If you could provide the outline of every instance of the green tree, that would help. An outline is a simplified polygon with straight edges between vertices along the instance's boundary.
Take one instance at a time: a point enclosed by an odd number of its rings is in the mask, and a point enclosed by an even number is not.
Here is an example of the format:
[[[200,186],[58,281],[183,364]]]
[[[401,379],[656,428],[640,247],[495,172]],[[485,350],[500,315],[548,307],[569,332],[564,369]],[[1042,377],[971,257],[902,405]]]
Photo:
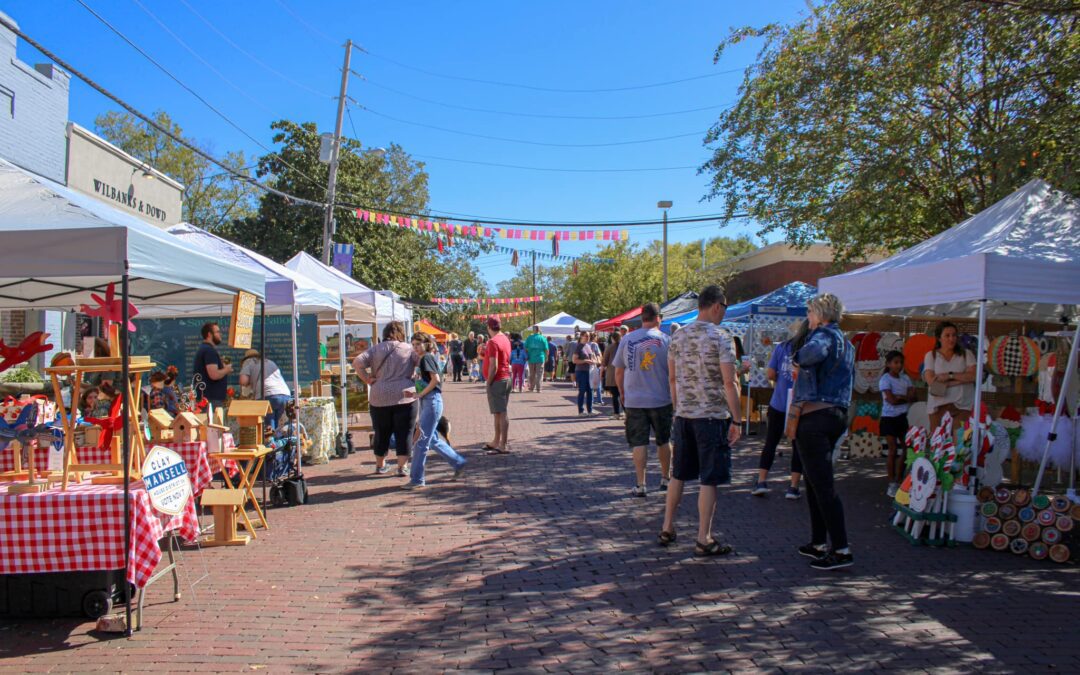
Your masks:
[[[374,289],[391,289],[408,298],[427,299],[436,296],[467,295],[481,292],[486,287],[472,261],[482,245],[458,237],[440,253],[435,238],[412,230],[359,221],[355,209],[360,206],[376,210],[424,213],[428,205],[427,176],[422,163],[416,162],[397,144],[384,151],[365,150],[356,140],[343,139],[337,178],[337,202],[340,206],[334,210],[337,226],[336,241],[355,244],[353,276]],[[328,167],[319,161],[320,137],[314,124],[281,120],[272,124],[277,152],[259,158],[257,176],[271,183],[280,193],[265,193],[260,199],[257,214],[234,222],[231,233],[236,240],[276,260],[286,260],[302,249],[318,256],[322,251],[324,209],[294,202],[283,194],[318,202],[325,201]]]
[[[1036,176],[1067,192],[1078,192],[1076,129],[1080,126],[1080,26],[1075,1],[1006,2],[949,0],[833,0],[820,5],[798,24],[736,30],[718,46],[716,58],[729,46],[750,38],[765,39],[757,62],[747,70],[737,105],[722,114],[705,140],[716,145],[712,159],[702,168],[713,175],[708,198],[723,199],[728,216],[746,211],[762,225],[761,232],[780,231],[795,245],[824,239],[834,245],[839,261],[850,260],[869,250],[894,249],[913,245],[980,211]]]
[[[243,218],[254,211],[256,188],[244,181],[234,179],[231,174],[210,162],[190,149],[162,134],[148,124],[126,112],[111,111],[96,117],[95,122],[96,131],[104,138],[124,151],[184,185],[182,219],[210,231],[220,231],[235,218]],[[155,123],[209,153],[210,148],[184,136],[181,128],[162,110],[151,116]],[[242,175],[249,175],[247,160],[242,152],[229,152],[221,160],[226,166]]]

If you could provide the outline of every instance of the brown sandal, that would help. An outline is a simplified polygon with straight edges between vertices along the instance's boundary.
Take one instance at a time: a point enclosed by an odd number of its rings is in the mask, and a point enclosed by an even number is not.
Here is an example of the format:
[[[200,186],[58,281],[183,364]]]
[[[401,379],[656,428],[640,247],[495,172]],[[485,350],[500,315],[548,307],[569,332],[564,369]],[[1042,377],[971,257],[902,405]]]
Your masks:
[[[676,542],[677,534],[673,531],[661,531],[658,536],[657,542],[659,546],[666,547]]]

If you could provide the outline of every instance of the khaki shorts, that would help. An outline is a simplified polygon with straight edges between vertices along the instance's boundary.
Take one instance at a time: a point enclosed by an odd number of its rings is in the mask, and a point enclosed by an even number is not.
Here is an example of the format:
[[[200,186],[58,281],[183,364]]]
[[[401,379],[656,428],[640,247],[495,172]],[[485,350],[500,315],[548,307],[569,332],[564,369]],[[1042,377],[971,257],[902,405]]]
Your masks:
[[[487,397],[490,413],[495,414],[502,414],[507,412],[511,389],[511,379],[504,379],[498,380],[487,386]]]

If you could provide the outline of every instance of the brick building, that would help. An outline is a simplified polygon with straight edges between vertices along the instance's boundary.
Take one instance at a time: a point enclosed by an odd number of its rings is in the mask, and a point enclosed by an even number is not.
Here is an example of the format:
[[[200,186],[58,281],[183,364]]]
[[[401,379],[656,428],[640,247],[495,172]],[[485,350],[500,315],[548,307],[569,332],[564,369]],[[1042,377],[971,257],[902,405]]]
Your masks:
[[[739,302],[765,294],[792,282],[799,281],[816,286],[820,278],[848,271],[882,259],[883,256],[869,256],[865,261],[837,267],[833,266],[833,249],[828,244],[814,244],[806,249],[798,249],[784,242],[776,242],[738,257],[727,263],[733,266],[736,272],[726,285],[727,294],[730,302]]]

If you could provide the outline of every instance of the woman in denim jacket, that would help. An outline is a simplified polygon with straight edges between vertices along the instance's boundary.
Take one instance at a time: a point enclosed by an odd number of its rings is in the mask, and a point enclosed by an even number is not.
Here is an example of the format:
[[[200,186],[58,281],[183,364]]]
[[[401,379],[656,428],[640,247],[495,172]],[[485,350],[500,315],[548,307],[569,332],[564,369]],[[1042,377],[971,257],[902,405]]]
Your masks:
[[[813,559],[811,567],[828,570],[850,566],[854,561],[848,545],[842,504],[834,485],[832,454],[847,425],[847,410],[851,401],[854,366],[854,349],[838,327],[843,309],[837,296],[825,293],[812,298],[806,306],[810,333],[795,353],[793,360],[798,369],[794,387],[792,414],[798,415],[795,443],[803,465],[812,530],[812,541],[798,549],[799,553]]]

